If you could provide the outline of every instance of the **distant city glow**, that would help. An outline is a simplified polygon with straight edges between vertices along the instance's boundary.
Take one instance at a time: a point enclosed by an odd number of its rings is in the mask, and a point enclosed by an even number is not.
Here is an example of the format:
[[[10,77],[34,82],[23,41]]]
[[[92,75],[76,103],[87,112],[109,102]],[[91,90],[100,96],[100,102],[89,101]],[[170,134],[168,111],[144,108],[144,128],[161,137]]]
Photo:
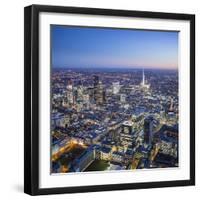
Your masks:
[[[146,30],[122,29],[79,27],[51,25],[51,40],[52,62],[53,68],[141,68],[178,69],[178,32],[166,31],[150,31]]]

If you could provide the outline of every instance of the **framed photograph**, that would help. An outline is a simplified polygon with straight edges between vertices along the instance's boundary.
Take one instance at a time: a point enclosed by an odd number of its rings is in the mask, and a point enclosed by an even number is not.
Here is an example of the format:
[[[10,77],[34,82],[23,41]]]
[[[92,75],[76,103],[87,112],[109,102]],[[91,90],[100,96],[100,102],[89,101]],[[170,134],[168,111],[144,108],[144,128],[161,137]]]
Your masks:
[[[179,186],[195,185],[195,16],[190,14],[183,14],[152,12],[101,9],[74,7],[67,7],[36,5],[25,7],[25,116],[24,123],[25,127],[24,136],[24,192],[33,195],[84,192],[132,189]]]

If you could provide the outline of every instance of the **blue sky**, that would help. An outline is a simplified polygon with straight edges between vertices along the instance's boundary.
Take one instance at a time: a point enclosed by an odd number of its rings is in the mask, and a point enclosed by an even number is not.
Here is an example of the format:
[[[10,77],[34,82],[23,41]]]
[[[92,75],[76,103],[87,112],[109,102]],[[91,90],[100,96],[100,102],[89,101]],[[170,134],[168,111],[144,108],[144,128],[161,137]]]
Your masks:
[[[109,67],[114,68],[137,68],[141,67],[143,68],[178,69],[178,32],[155,31],[122,29],[100,28],[95,28],[64,26],[52,25],[51,32],[52,64],[54,68],[82,68],[105,68]]]

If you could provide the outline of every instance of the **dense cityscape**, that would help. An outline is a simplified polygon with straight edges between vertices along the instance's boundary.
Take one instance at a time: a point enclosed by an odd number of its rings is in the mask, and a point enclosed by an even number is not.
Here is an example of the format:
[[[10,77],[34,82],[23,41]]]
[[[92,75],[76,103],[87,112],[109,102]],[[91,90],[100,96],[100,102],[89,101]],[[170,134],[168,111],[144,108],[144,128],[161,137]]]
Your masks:
[[[138,68],[139,69],[124,68],[52,68],[51,79],[51,173],[87,172],[111,170],[128,170],[160,168],[178,167],[178,118],[179,114],[178,93],[178,69],[150,69]]]

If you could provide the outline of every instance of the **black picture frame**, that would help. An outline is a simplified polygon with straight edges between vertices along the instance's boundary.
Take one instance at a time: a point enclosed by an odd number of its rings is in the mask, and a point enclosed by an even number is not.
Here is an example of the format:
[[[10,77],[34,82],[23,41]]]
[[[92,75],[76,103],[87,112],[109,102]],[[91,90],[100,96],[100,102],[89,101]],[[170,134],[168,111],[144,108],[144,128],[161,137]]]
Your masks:
[[[151,12],[118,10],[102,9],[91,8],[73,7],[50,6],[44,5],[32,5],[24,8],[24,14],[24,89],[25,93],[24,94],[24,192],[31,195],[38,195],[55,194],[66,193],[89,192],[99,191],[120,190],[131,189],[154,188],[195,185],[195,15],[187,14],[164,13],[158,12]],[[39,14],[40,12],[59,13],[66,13],[85,14],[105,16],[117,16],[134,17],[179,20],[188,20],[190,23],[190,102],[191,100],[190,107],[190,179],[188,180],[167,181],[157,182],[134,183],[122,184],[100,185],[74,187],[50,188],[45,188],[43,189],[39,188],[39,84]]]

